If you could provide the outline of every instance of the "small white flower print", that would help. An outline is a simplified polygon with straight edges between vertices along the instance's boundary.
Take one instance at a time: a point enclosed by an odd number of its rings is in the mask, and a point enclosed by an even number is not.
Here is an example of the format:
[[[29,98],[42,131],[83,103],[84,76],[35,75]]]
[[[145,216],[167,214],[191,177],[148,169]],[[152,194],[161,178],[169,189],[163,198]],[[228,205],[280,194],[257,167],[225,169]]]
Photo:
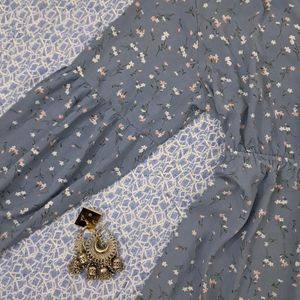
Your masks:
[[[163,267],[167,267],[168,265],[166,261],[163,261],[162,264]]]
[[[287,206],[288,202],[288,200],[284,199],[277,199],[276,201],[275,199],[275,204],[278,205],[283,206]]]
[[[272,141],[272,137],[270,135],[266,134],[265,137],[266,142],[269,143]]]
[[[130,47],[135,51],[137,52],[138,51],[138,47],[133,43],[130,43]]]
[[[81,66],[77,66],[76,70],[75,68],[75,73],[77,73],[82,77],[84,77],[83,70]]]
[[[46,112],[43,110],[41,110],[38,115],[38,119],[42,119],[47,116]]]
[[[258,63],[259,61],[258,53],[256,51],[252,51],[251,55],[252,53],[252,58],[255,58]]]
[[[222,24],[217,18],[213,17],[212,19],[213,21],[213,25],[215,28],[219,28],[221,25]]]
[[[274,264],[269,258],[265,258],[264,260],[263,258],[263,265],[268,265],[266,266],[273,267],[274,265]]]
[[[39,153],[39,148],[35,146],[31,148],[31,152],[35,155],[38,155]]]
[[[81,135],[81,132],[76,132],[76,136],[78,137],[81,137],[82,133]]]
[[[136,85],[136,89],[138,90],[142,90],[142,88],[146,86],[146,84],[142,82],[141,83],[137,82]]]
[[[114,170],[118,176],[122,176],[122,174],[119,167],[115,167]]]
[[[167,119],[167,120],[171,120],[172,118],[171,114],[169,113],[171,112],[165,111],[165,115]]]
[[[289,37],[289,41],[291,45],[295,45],[295,43],[296,37],[294,35],[290,35]]]
[[[13,222],[15,226],[19,226],[20,224],[18,220],[14,219]]]
[[[248,169],[251,169],[252,167],[252,165],[247,163],[244,163],[243,166]]]
[[[140,52],[139,55],[139,57],[142,63],[145,64],[146,62],[145,58],[145,54],[142,52]]]
[[[95,180],[95,175],[93,175],[89,172],[84,176],[84,180],[87,181],[91,181]]]
[[[178,96],[178,95],[182,94],[182,91],[178,90],[178,88],[176,87],[174,87],[172,88],[174,95]]]
[[[43,94],[45,90],[44,91],[44,87],[40,86],[36,88],[35,91],[36,94]]]
[[[69,187],[68,187],[64,190],[64,194],[68,197],[71,196],[71,192]]]
[[[145,33],[145,29],[137,28],[136,29],[136,33],[141,39],[143,37]]]
[[[211,53],[208,57],[209,60],[214,63],[218,63],[219,59],[219,56],[216,54],[212,55]]]
[[[59,178],[56,180],[60,183],[67,183],[67,179],[65,178]]]
[[[114,46],[111,47],[113,56],[118,56],[119,53],[116,47]]]
[[[280,126],[279,129],[282,133],[283,132],[289,133],[291,130],[289,126],[287,125],[285,126]]]
[[[89,119],[89,120],[93,125],[97,125],[98,116],[96,115],[91,115]]]
[[[52,154],[52,156],[56,157],[57,155],[57,151],[54,151],[50,154]]]
[[[261,75],[265,76],[269,76],[269,72],[267,68],[268,67],[261,67],[261,72],[260,70]]]
[[[50,171],[54,171],[54,167],[52,166],[50,166],[48,170]]]
[[[229,272],[232,272],[237,273],[237,270],[235,265],[234,264],[230,264],[229,267]]]
[[[252,273],[252,277],[254,282],[257,282],[259,280],[261,273],[260,271],[256,270],[255,269]]]
[[[257,230],[256,233],[256,237],[261,237],[259,238],[265,239],[266,237],[264,233],[260,230]]]
[[[100,76],[105,76],[107,72],[106,68],[102,66],[103,67],[100,67],[97,71],[99,75]]]
[[[193,291],[193,287],[191,286],[185,286],[187,287],[183,287],[182,290],[185,292],[192,293]]]
[[[18,155],[19,151],[16,146],[17,145],[14,145],[10,147],[8,151],[10,153],[13,155]]]
[[[43,208],[48,209],[52,206],[53,206],[54,203],[52,202],[54,201],[50,201],[43,206],[45,207]]]
[[[276,119],[280,119],[284,117],[284,112],[280,110],[276,110],[275,108],[274,114]]]
[[[134,66],[134,62],[132,61],[128,61],[130,62],[126,65],[126,69],[128,70],[133,68]]]
[[[230,190],[225,190],[221,193],[225,196],[229,196],[232,195],[232,191]]]
[[[226,58],[225,56],[225,61],[227,64],[227,65],[231,66],[232,64],[231,58],[227,56]]]
[[[161,80],[159,81],[160,91],[162,91],[166,89],[167,82],[163,80]]]
[[[161,136],[162,138],[165,134],[165,131],[163,131],[155,130],[155,135],[160,138]]]
[[[119,98],[120,96],[120,100],[121,98],[122,100],[126,98],[126,93],[123,89],[119,89],[116,94]]]
[[[164,34],[161,35],[161,40],[164,41],[168,38],[170,34],[166,31],[162,33]]]
[[[187,57],[186,48],[184,46],[180,46],[179,50],[182,56],[185,58]]]
[[[113,36],[118,36],[119,32],[120,31],[116,30],[117,29],[113,26],[111,26],[111,31]]]
[[[138,152],[141,153],[145,152],[145,151],[148,147],[146,145],[142,145],[139,149]]]
[[[226,221],[228,220],[224,213],[220,213],[219,215],[220,219],[224,222],[228,222]]]
[[[246,36],[242,35],[240,38],[241,44],[242,45],[246,44],[247,43],[247,39]]]
[[[6,213],[6,217],[7,219],[11,219],[12,215],[10,211],[7,211]]]
[[[136,137],[132,135],[128,135],[127,139],[130,141],[135,141],[136,139]]]
[[[20,214],[23,215],[30,210],[28,209],[30,208],[24,208],[20,210]]]
[[[261,218],[265,216],[266,216],[266,211],[264,209],[260,209],[258,212],[258,217]]]
[[[69,95],[69,93],[71,85],[69,83],[65,85],[65,94],[68,95]]]
[[[70,99],[63,105],[68,109],[70,109],[72,105],[72,99]]]
[[[15,193],[16,196],[25,198],[27,193],[25,192],[27,191],[22,190],[24,191],[20,191],[16,192]]]
[[[265,112],[265,117],[269,118],[271,115],[268,111],[266,114]]]
[[[25,161],[22,157],[22,159],[19,159],[18,162],[17,162],[20,167],[24,167],[25,165]]]
[[[37,186],[40,190],[44,190],[47,186],[48,185],[44,182],[40,180],[36,181],[36,188]]]
[[[151,16],[151,18],[150,18],[152,22],[159,23],[159,19],[155,16]]]

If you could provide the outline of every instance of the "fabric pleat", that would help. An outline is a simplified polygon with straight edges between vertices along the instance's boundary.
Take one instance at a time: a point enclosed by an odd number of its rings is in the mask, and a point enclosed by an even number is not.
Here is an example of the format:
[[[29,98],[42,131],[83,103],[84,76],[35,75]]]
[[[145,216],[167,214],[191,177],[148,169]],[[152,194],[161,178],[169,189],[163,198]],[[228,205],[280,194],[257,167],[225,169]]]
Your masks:
[[[261,0],[234,1],[166,0],[150,1],[144,0],[135,2],[99,36],[95,37],[70,66],[62,68],[39,84],[0,118],[0,250],[2,251],[79,203],[82,199],[98,192],[126,174],[152,153],[158,146],[203,112],[208,112],[220,120],[224,131],[226,148],[223,161],[216,170],[215,181],[191,206],[145,284],[139,299],[299,299],[299,194],[300,188],[299,165],[300,150],[299,79],[299,19],[300,7],[297,1]]]
[[[100,34],[94,38],[72,62],[70,66],[63,67],[39,83],[3,115],[0,120],[0,249],[4,250],[42,226],[62,215],[66,210],[79,204],[84,199],[99,192],[129,172],[145,159],[162,143],[196,118],[198,113],[195,104],[198,68],[197,51],[193,44],[197,42],[196,30],[197,19],[190,11],[190,3],[181,2],[177,3],[145,1],[136,1],[126,9],[124,13]],[[161,15],[157,19],[153,19],[156,14]],[[166,21],[172,19],[172,24]]]

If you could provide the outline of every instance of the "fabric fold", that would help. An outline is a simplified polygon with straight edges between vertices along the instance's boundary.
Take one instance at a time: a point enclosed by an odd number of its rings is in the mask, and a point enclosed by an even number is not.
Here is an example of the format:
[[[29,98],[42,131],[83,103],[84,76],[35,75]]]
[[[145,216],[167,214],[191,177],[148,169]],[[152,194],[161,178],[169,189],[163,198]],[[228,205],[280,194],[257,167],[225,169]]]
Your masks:
[[[190,207],[185,218],[180,224],[145,283],[139,299],[285,299],[298,299],[300,291],[299,286],[299,224],[297,220],[299,213],[299,154],[300,138],[298,129],[300,125],[299,112],[299,101],[296,96],[299,92],[298,77],[294,71],[299,68],[299,58],[290,48],[296,45],[295,39],[298,33],[299,5],[295,3],[291,5],[278,1],[254,1],[239,2],[225,1],[202,3],[204,9],[198,12],[198,20],[202,30],[198,40],[199,50],[198,54],[207,64],[199,80],[206,89],[206,97],[195,99],[194,105],[203,112],[207,112],[220,120],[225,136],[225,148],[224,159],[216,169],[214,182]]]
[[[0,183],[1,187],[0,198],[1,219],[0,224],[0,249],[4,250],[37,229],[58,217],[68,209],[79,204],[82,199],[97,193],[102,189],[110,185],[129,172],[150,155],[157,147],[197,117],[198,111],[193,104],[195,97],[200,93],[196,90],[198,69],[197,48],[197,33],[196,2],[135,1],[123,14],[106,28],[99,36],[95,37],[73,61],[70,66],[63,67],[36,86],[22,99],[10,108],[0,119]]]

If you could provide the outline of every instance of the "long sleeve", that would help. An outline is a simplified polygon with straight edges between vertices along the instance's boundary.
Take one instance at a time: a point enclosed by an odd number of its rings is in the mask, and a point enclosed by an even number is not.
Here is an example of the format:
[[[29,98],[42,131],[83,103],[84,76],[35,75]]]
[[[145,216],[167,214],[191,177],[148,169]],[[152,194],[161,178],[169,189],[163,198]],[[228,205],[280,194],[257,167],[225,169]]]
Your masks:
[[[154,151],[156,147],[178,131],[197,116],[195,101],[201,101],[203,90],[198,79],[199,69],[205,65],[199,63],[198,50],[198,40],[197,3],[193,1],[136,1],[126,9],[125,13],[104,30],[100,36],[94,38],[71,64],[60,69],[37,85],[7,111],[0,119],[0,250],[3,250],[64,213],[68,209],[79,204],[82,199],[96,193],[113,183],[134,168]]]

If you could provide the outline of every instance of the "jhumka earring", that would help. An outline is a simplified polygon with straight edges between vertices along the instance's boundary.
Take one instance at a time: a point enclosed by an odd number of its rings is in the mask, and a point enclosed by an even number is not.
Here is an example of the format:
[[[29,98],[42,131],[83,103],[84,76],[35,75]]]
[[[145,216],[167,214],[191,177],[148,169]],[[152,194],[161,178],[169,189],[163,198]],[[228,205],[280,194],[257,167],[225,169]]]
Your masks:
[[[114,274],[124,270],[124,264],[122,259],[119,255],[118,247],[116,238],[112,234],[103,224],[98,223],[100,218],[102,217],[102,213],[90,208],[83,208],[76,221],[75,224],[82,227],[81,231],[75,239],[74,244],[74,248],[75,254],[68,266],[69,273],[74,274],[79,274],[86,270],[86,275],[87,279],[98,279],[103,280],[110,279]]]

